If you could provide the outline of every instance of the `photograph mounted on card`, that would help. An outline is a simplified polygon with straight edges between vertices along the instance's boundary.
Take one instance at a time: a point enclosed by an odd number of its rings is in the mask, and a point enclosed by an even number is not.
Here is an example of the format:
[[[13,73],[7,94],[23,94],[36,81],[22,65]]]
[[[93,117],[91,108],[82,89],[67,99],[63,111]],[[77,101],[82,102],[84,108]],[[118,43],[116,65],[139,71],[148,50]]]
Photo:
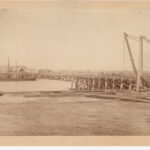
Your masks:
[[[126,2],[90,1],[18,1],[20,2],[11,1],[7,2],[0,2],[0,122],[0,133],[3,143],[11,143],[16,145],[16,142],[22,140],[18,145],[78,145],[128,145],[127,141],[132,145],[136,140],[147,145],[148,139],[144,140],[142,136],[150,136],[150,63],[149,59],[150,55],[150,3],[139,1]],[[137,141],[137,145],[141,144]]]

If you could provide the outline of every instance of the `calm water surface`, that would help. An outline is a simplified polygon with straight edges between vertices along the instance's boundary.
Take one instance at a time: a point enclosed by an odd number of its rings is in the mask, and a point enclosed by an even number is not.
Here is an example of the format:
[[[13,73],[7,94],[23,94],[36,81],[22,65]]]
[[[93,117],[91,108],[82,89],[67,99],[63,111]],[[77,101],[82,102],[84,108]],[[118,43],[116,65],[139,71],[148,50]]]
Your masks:
[[[50,80],[40,79],[42,80],[30,81],[17,81],[19,82],[15,81],[1,82],[0,83],[0,91],[5,92],[16,92],[20,91],[18,92],[25,91],[52,91],[63,90],[67,90],[71,87],[71,83],[67,81]]]

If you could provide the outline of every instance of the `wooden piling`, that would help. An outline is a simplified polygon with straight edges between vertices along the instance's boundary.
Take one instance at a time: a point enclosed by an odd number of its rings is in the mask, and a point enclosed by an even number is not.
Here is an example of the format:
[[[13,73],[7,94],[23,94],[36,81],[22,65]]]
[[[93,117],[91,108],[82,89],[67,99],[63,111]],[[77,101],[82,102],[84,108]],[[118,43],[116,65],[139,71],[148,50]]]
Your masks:
[[[98,85],[98,90],[100,90],[101,84],[101,78],[99,78]]]
[[[84,91],[86,88],[86,79],[84,77],[83,81],[84,80],[83,82],[84,86]]]
[[[81,80],[80,78],[78,83],[79,91],[81,88]]]
[[[120,86],[120,90],[123,90],[123,78],[121,78]]]
[[[73,81],[71,81],[71,89],[73,89]]]
[[[92,90],[95,90],[95,79],[93,79],[92,86]]]
[[[105,84],[105,91],[107,91],[108,87],[108,79],[106,75]]]
[[[129,88],[130,91],[132,88],[132,79],[130,79]]]
[[[80,79],[76,79],[75,87],[77,91],[79,89],[79,85],[78,87],[79,83],[78,84],[79,80]]]
[[[88,79],[88,82],[87,85],[88,83],[87,87],[88,85],[88,90],[90,90],[90,79]]]
[[[114,91],[115,89],[115,78],[113,76],[113,80],[112,87]]]

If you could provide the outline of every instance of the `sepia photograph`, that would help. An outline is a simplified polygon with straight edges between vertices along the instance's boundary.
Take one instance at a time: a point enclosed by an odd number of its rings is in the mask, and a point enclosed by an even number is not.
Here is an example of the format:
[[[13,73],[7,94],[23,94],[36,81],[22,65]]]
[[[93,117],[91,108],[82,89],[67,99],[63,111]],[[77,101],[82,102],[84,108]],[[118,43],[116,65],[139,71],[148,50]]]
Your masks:
[[[150,136],[150,18],[150,9],[138,8],[103,8],[83,7],[79,7],[78,2],[66,4],[62,3],[56,7],[45,7],[27,8],[23,7],[17,8],[0,8],[0,136]]]

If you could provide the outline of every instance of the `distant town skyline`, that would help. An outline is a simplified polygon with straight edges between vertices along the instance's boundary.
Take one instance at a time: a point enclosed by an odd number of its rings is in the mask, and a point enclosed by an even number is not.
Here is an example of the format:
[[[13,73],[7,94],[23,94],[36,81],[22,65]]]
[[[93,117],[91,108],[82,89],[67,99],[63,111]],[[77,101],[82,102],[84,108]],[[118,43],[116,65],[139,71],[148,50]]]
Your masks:
[[[123,50],[123,32],[136,36],[144,35],[150,38],[150,29],[149,31],[150,23],[150,10],[146,9],[96,9],[94,10],[86,9],[14,9],[0,9],[0,65],[7,65],[8,56],[10,59],[10,63],[14,66],[17,59],[18,64],[38,69],[43,68],[47,68],[53,70],[123,70],[123,66],[125,70],[132,70],[131,64],[128,56],[128,52]],[[150,45],[144,42],[144,70],[150,70],[150,64],[149,60],[150,54]],[[137,63],[139,45],[138,42],[130,41],[130,42],[135,61]]]

